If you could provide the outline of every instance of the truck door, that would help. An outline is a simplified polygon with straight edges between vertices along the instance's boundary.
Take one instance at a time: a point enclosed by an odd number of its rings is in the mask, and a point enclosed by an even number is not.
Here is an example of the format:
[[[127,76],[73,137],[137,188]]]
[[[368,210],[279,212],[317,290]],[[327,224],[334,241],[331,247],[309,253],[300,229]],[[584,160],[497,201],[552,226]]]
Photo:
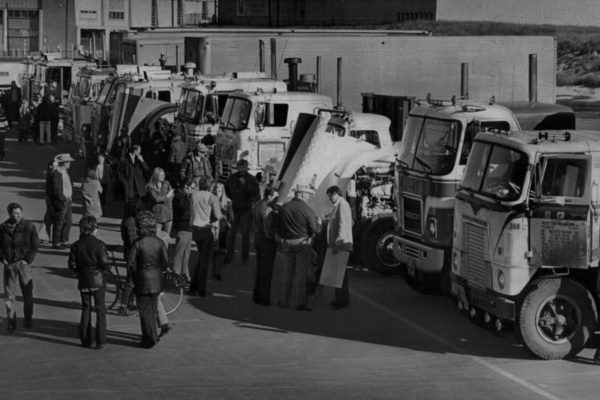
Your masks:
[[[586,267],[590,254],[589,228],[590,224],[591,179],[589,171],[590,157],[585,155],[561,154],[542,157],[536,166],[535,170],[531,196],[533,196],[530,224],[530,247],[532,254],[530,265],[536,267],[579,268]]]

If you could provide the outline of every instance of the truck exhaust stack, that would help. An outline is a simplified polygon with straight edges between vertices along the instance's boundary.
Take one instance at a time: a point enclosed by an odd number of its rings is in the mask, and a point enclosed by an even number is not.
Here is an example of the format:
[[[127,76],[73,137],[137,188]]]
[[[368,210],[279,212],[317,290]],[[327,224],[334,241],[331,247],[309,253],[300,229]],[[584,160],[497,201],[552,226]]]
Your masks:
[[[530,54],[529,57],[529,102],[538,102],[537,85],[537,54]]]

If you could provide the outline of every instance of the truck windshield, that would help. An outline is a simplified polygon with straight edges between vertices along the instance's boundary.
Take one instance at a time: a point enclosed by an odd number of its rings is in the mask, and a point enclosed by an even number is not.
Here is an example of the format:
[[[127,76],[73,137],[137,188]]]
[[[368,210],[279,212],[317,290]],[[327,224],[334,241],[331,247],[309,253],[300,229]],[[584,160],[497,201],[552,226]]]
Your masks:
[[[528,159],[526,155],[519,151],[491,143],[475,142],[467,164],[464,178],[461,187],[472,192],[492,197],[497,200],[508,201],[516,201],[521,195],[528,166]]]
[[[247,128],[252,107],[252,103],[248,100],[234,97],[228,97],[224,108],[220,126],[225,129],[238,130],[242,130]]]
[[[91,83],[91,78],[89,77],[80,77],[78,82],[76,86],[76,89],[74,95],[76,97],[82,98],[86,98],[90,95]]]
[[[409,116],[404,133],[399,158],[400,161],[407,166],[406,169],[425,172],[429,174],[438,175],[444,175],[451,172],[455,163],[461,132],[461,124],[457,121],[433,119],[414,116]]]
[[[183,117],[187,119],[194,119],[200,117],[201,113],[198,113],[198,109],[202,107],[203,100],[203,96],[200,92],[196,91],[189,91],[186,97],[185,104],[181,107],[183,111]]]

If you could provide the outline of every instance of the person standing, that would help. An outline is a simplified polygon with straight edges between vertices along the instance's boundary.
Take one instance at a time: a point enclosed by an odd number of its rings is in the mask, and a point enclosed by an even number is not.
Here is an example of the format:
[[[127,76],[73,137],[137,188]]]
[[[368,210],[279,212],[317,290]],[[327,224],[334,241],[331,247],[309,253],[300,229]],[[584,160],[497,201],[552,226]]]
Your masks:
[[[68,170],[71,164],[74,160],[69,153],[61,153],[55,157],[58,164],[52,176],[52,188],[51,201],[55,218],[53,222],[52,242],[53,248],[62,249],[68,248],[69,235],[72,223],[72,185]]]
[[[33,304],[33,284],[31,266],[38,251],[39,243],[37,230],[32,223],[22,218],[22,207],[16,203],[9,203],[7,207],[9,217],[0,227],[0,252],[4,269],[3,273],[8,325],[8,333],[14,333],[17,326],[17,316],[15,303],[16,299],[16,283],[18,279],[24,303],[24,328],[32,328]]]
[[[338,270],[343,268],[343,271],[333,271],[334,267],[333,263],[328,264],[323,268],[330,269],[333,274],[344,275],[340,286],[335,285],[335,298],[331,305],[336,309],[340,309],[349,305],[349,298],[348,275],[346,270],[346,266],[349,254],[353,249],[353,245],[352,228],[353,222],[351,209],[347,201],[343,198],[341,190],[338,186],[330,186],[326,192],[333,206],[330,219],[327,228],[327,246],[329,251],[335,255],[339,255],[341,260],[345,260],[342,265],[337,266]],[[323,271],[322,277],[328,271]]]
[[[182,164],[185,157],[188,151],[188,147],[186,143],[181,140],[181,134],[177,131],[173,131],[172,136],[172,143],[171,141],[168,157],[168,168],[169,178],[174,186],[179,187],[178,182],[180,179],[180,172],[182,168]]]
[[[60,97],[51,94],[48,96],[50,105],[51,138],[53,142],[56,141],[58,134],[58,127],[60,116]]]
[[[279,236],[279,244],[285,257],[286,271],[282,290],[285,294],[281,300],[285,306],[288,302],[288,287],[292,289],[292,297],[296,310],[311,311],[307,306],[307,277],[313,254],[312,245],[314,237],[318,229],[316,215],[306,202],[315,193],[313,189],[307,186],[297,185],[294,198],[282,206],[279,212],[277,224],[277,232]]]
[[[186,156],[183,160],[180,172],[180,179],[188,185],[193,181],[198,188],[198,181],[200,177],[209,177],[212,181],[213,177],[212,168],[207,155],[209,150],[208,147],[198,141],[193,151]]]
[[[139,237],[136,225],[136,218],[144,209],[142,202],[137,198],[126,203],[124,211],[124,216],[120,225],[120,231],[123,244],[123,252],[124,260],[127,264],[130,249],[133,244]],[[122,316],[130,316],[134,315],[134,301],[133,286],[130,285],[131,280],[127,278],[121,294],[119,313]]]
[[[140,320],[142,335],[140,346],[146,348],[152,348],[159,340],[157,330],[158,306],[158,298],[162,290],[162,271],[167,268],[168,258],[167,249],[162,240],[156,236],[157,226],[156,219],[153,213],[149,211],[143,211],[136,217],[136,224],[140,238],[133,243],[129,252],[128,263],[128,279],[134,288]]]
[[[198,190],[191,193],[190,198],[190,205],[191,209],[190,218],[190,222],[192,226],[192,236],[197,246],[198,252],[198,259],[196,267],[193,272],[190,284],[190,288],[191,294],[196,294],[202,297],[206,296],[206,285],[208,268],[213,247],[214,239],[211,221],[216,220],[221,220],[223,216],[220,209],[220,205],[216,196],[209,191],[210,187],[210,178],[204,176],[199,178],[199,183]]]
[[[15,81],[11,81],[11,86],[8,93],[8,121],[10,126],[16,124],[19,120],[19,107],[20,109],[22,99],[21,90],[17,85]]]
[[[100,194],[100,198],[101,206],[105,206],[108,199],[112,199],[112,169],[110,164],[106,160],[106,155],[103,153],[99,153],[97,159],[96,171],[97,177],[100,182],[102,190]]]
[[[5,110],[0,105],[0,161],[6,160],[5,159],[5,141],[9,128],[9,124],[5,115]]]
[[[32,110],[27,101],[25,100],[22,105],[19,109],[20,118],[19,123],[19,137],[18,141],[20,142],[27,143],[29,136],[30,131],[33,125],[33,121]]]
[[[141,154],[141,146],[136,144],[130,147],[128,152],[119,162],[117,170],[118,170],[118,178],[124,187],[125,195],[125,201],[135,198],[144,198],[146,194],[146,185],[144,175],[149,168]]]
[[[95,168],[87,169],[87,174],[82,183],[83,209],[83,216],[87,216],[89,215],[93,216],[97,219],[102,216],[102,207],[100,201],[100,195],[103,189],[97,177]]]
[[[244,159],[240,159],[237,163],[237,172],[231,175],[227,180],[225,186],[225,192],[232,202],[234,220],[230,230],[227,245],[227,252],[224,263],[230,262],[233,258],[238,227],[242,233],[242,261],[248,260],[249,250],[250,233],[252,221],[252,207],[254,203],[259,197],[259,186],[254,176],[248,173],[248,161]]]
[[[189,260],[191,251],[192,239],[192,231],[190,221],[190,193],[194,190],[193,183],[188,187],[182,181],[176,190],[172,201],[173,215],[172,235],[175,235],[176,240],[173,258],[173,271],[184,276],[189,283],[190,277]]]
[[[222,278],[221,274],[222,264],[218,262],[219,254],[226,254],[227,246],[227,240],[230,228],[234,218],[231,201],[225,193],[225,189],[223,183],[215,183],[213,186],[213,192],[219,201],[221,212],[225,218],[213,222],[213,235],[215,239],[214,247],[212,257],[212,270],[214,278],[220,281]]]
[[[44,135],[46,139],[46,143],[51,144],[51,130],[52,110],[52,106],[48,97],[43,96],[41,102],[37,108],[37,115],[39,123],[39,144],[42,145],[44,144]]]
[[[54,223],[55,218],[52,200],[53,198],[53,174],[57,167],[58,167],[58,163],[54,157],[52,160],[48,162],[46,171],[45,172],[45,194],[46,212],[45,212],[43,221],[49,244],[52,240],[52,231]]]
[[[272,187],[268,186],[264,189],[263,198],[256,202],[252,210],[252,215],[254,231],[254,238],[257,264],[253,294],[253,301],[258,304],[266,305],[270,305],[271,280],[273,272],[273,268],[277,247],[274,238],[274,231],[272,227],[274,206],[272,202],[276,199],[277,194]]]
[[[68,268],[78,274],[78,287],[81,296],[82,308],[79,330],[79,336],[83,347],[92,347],[92,323],[91,316],[93,299],[96,312],[96,323],[95,336],[96,348],[101,349],[106,345],[106,317],[104,271],[108,270],[110,266],[106,244],[95,237],[97,230],[97,220],[93,215],[82,216],[79,223],[80,237],[71,247],[68,262]]]
[[[154,170],[146,189],[148,195],[149,205],[157,220],[160,225],[162,230],[169,234],[171,230],[173,218],[172,203],[174,192],[170,184],[166,179],[166,175],[163,169],[157,166]]]

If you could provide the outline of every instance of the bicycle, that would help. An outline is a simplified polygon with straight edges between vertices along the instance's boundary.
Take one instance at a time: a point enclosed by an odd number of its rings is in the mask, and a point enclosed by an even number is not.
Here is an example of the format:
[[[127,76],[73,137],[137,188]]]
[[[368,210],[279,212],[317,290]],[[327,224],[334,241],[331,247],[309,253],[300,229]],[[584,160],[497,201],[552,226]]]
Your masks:
[[[108,310],[120,306],[126,283],[126,273],[122,274],[119,270],[118,262],[114,252],[120,250],[121,246],[107,246],[110,256],[111,262],[111,266],[109,270],[105,271],[105,302]],[[167,315],[174,313],[180,306],[183,300],[183,294],[186,282],[184,277],[170,269],[168,269],[162,273],[163,281],[163,291],[160,297]]]

